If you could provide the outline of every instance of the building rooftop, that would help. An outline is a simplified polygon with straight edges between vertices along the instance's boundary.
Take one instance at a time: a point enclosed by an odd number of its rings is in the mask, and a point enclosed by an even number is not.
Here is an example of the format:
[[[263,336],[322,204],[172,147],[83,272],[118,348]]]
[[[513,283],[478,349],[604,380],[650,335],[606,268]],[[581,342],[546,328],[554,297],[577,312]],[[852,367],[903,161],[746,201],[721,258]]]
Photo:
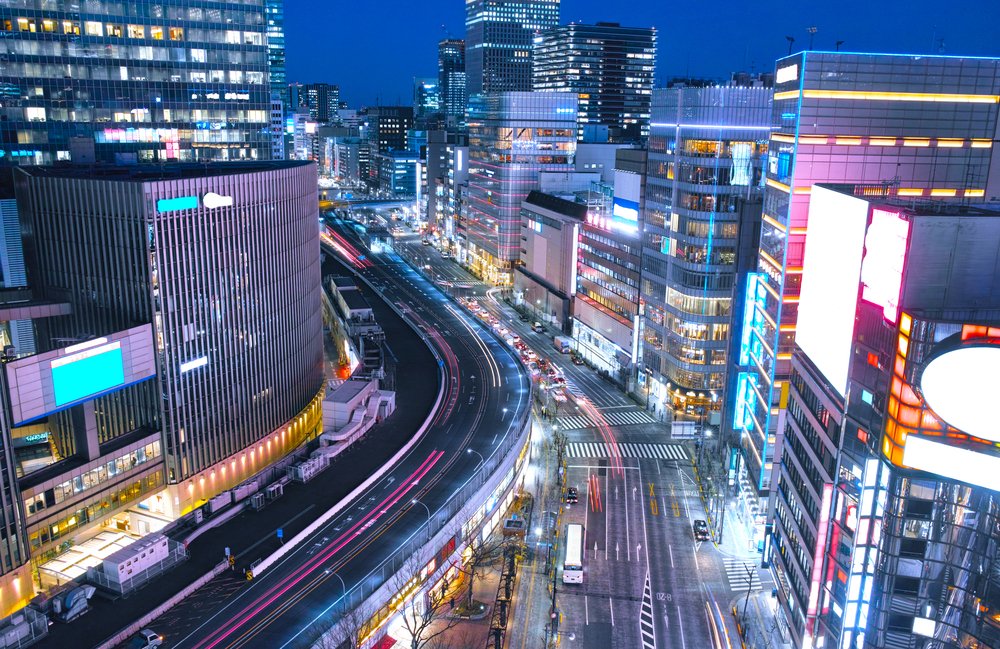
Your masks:
[[[345,291],[341,291],[340,294],[342,300],[347,307],[352,310],[371,309],[372,307],[362,294],[356,290],[349,290]]]
[[[26,166],[16,168],[20,172],[35,177],[113,180],[128,182],[143,182],[221,176],[276,170],[299,167],[315,163],[307,161],[239,161],[202,164],[196,163],[181,163],[129,165],[86,165]]]
[[[532,190],[527,197],[524,202],[530,204],[570,217],[576,218],[581,220],[586,217],[587,209],[586,205],[541,192],[536,190]]]

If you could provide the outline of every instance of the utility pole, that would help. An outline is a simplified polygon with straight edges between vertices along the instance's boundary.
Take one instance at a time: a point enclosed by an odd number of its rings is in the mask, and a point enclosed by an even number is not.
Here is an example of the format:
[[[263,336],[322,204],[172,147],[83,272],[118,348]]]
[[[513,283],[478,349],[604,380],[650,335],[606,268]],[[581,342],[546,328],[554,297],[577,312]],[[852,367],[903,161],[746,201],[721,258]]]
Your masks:
[[[742,626],[744,637],[746,636],[746,627],[747,629],[746,616],[747,610],[752,584],[752,568],[748,566],[744,565],[747,572],[747,583],[748,587],[742,614],[741,618],[743,622]]]

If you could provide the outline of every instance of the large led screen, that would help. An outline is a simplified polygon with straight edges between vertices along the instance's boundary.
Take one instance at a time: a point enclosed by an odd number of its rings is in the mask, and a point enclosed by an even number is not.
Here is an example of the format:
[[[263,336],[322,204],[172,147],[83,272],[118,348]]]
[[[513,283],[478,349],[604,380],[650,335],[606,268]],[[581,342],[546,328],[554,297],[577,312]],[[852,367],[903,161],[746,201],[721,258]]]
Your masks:
[[[11,407],[14,425],[22,425],[53,413],[155,376],[155,357],[150,324],[82,342],[57,350],[15,360],[6,365]]]
[[[61,406],[124,384],[124,367],[120,341],[103,345],[51,361],[51,371],[55,405]]]
[[[909,229],[909,223],[899,211],[888,211],[876,208],[872,210],[872,219],[866,235],[864,256],[861,274],[863,289],[862,300],[882,307],[885,319],[892,324],[896,323],[903,271],[906,257]]]
[[[859,291],[859,282],[869,205],[867,201],[814,185],[811,193],[801,289],[795,341],[841,396],[845,394],[851,358],[851,349]]]

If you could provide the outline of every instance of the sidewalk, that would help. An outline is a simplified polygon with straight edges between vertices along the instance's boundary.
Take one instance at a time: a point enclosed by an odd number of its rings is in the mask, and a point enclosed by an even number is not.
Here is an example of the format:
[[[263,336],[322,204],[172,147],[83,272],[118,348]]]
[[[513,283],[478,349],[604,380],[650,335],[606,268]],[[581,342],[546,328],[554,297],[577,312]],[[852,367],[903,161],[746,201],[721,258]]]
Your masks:
[[[776,616],[777,600],[771,597],[769,592],[758,592],[751,594],[748,601],[745,595],[734,599],[731,608],[734,617],[740,625],[741,630],[745,626],[743,643],[746,649],[791,649],[789,633],[782,623],[781,625]],[[747,611],[744,618],[744,607]]]

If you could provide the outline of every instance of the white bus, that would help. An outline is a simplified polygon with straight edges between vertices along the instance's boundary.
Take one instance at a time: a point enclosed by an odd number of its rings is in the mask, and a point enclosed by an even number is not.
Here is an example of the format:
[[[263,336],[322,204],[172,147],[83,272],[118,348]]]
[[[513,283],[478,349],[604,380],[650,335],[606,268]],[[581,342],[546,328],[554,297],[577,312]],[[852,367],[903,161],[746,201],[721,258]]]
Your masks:
[[[576,524],[568,524],[565,542],[566,548],[566,556],[563,567],[563,575],[562,579],[564,583],[583,583],[583,559],[584,529],[582,525]]]

